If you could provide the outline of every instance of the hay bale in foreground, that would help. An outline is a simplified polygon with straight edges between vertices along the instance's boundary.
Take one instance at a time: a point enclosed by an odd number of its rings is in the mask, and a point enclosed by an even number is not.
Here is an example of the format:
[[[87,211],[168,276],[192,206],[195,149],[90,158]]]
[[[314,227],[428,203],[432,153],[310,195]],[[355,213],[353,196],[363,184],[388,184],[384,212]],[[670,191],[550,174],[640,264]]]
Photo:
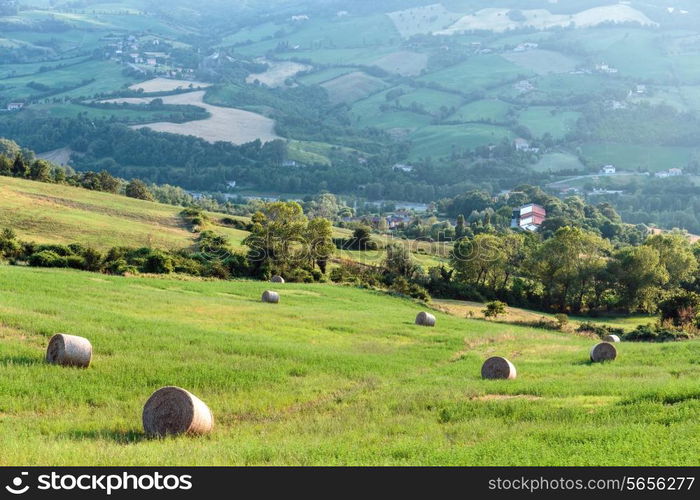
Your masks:
[[[270,281],[273,283],[275,283],[284,284],[285,282],[284,278],[281,276],[275,275],[277,276],[273,276]]]
[[[262,300],[263,302],[276,304],[279,303],[280,299],[280,295],[276,292],[270,291],[265,291],[262,296]]]
[[[590,359],[594,362],[611,361],[616,359],[617,353],[616,348],[612,344],[607,342],[603,342],[596,345],[591,349],[590,354]]]
[[[178,387],[169,386],[160,389],[153,393],[144,406],[142,417],[144,431],[150,436],[162,437],[168,435],[187,434],[200,435],[208,433],[213,429],[213,415],[205,403],[189,392]]]
[[[621,340],[619,336],[615,335],[606,335],[603,340],[606,342],[612,343],[616,343],[621,342]]]
[[[483,379],[515,379],[517,375],[515,366],[508,360],[502,357],[491,357],[484,362],[481,372]]]
[[[434,327],[436,324],[436,320],[435,316],[429,313],[425,312],[420,312],[417,316],[415,322],[416,325],[424,326],[429,327]]]
[[[56,334],[50,340],[47,348],[46,359],[48,363],[66,366],[70,366],[86,368],[90,365],[92,356],[92,345],[86,338],[65,334]]]

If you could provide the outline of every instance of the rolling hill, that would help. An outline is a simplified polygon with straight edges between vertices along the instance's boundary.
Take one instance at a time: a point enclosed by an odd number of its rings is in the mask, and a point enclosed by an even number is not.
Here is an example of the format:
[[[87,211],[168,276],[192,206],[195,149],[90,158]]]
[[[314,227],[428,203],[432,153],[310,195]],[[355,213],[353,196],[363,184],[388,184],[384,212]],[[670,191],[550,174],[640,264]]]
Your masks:
[[[136,246],[151,246],[156,248],[173,249],[185,248],[192,245],[197,235],[191,232],[179,214],[182,208],[69,186],[43,183],[0,176],[0,228],[12,227],[21,238],[42,243],[82,243],[102,250],[121,245]],[[228,236],[232,243],[240,243],[245,237],[245,232],[217,225],[217,231]],[[212,214],[214,220],[222,216]]]

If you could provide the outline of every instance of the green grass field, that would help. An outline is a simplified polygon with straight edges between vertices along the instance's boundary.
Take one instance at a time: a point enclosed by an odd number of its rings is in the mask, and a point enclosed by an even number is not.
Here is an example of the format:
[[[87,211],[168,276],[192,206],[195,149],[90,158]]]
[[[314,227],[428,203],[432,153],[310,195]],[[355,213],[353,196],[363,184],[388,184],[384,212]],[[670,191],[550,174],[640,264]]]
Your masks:
[[[508,113],[510,109],[510,104],[494,99],[492,100],[485,100],[475,101],[464,105],[457,109],[455,113],[448,118],[449,121],[473,122],[478,121],[490,121],[496,123],[503,123],[507,118]]]
[[[573,111],[564,111],[553,107],[543,106],[534,106],[528,108],[521,112],[518,119],[519,123],[528,128],[535,137],[541,137],[548,133],[555,139],[561,139],[571,132],[575,131],[577,122],[581,115],[581,113]]]
[[[79,64],[24,76],[11,77],[0,80],[1,89],[0,94],[7,99],[24,99],[50,92],[54,93],[51,97],[91,97],[99,93],[114,91],[134,82],[133,78],[127,77],[122,74],[123,68],[118,64],[112,61],[105,61],[90,60]],[[34,83],[45,86],[50,90],[38,90],[27,85]],[[66,88],[70,88],[70,90],[58,93],[57,91]]]
[[[570,153],[560,152],[553,152],[542,156],[533,169],[539,172],[546,172],[550,171],[555,172],[563,170],[577,170],[584,171],[585,167],[576,156]]]
[[[433,82],[445,87],[466,93],[482,90],[523,77],[531,76],[531,72],[512,63],[497,55],[478,55],[470,58],[466,61],[451,67],[422,76],[418,79],[427,82]]]
[[[103,249],[121,245],[148,246],[170,249],[184,248],[193,245],[197,235],[190,232],[179,215],[180,208],[173,206],[154,203],[74,187],[41,183],[5,177],[0,177],[0,228],[12,227],[21,238],[42,243],[80,243]],[[216,231],[227,236],[236,247],[244,238],[246,233],[217,225]],[[222,216],[211,213],[213,221]]]
[[[497,126],[481,124],[464,124],[462,125],[439,125],[423,127],[411,135],[412,144],[411,153],[411,158],[417,158],[430,156],[441,157],[450,155],[452,151],[463,151],[490,144],[497,144],[504,138],[514,138],[512,132],[506,128]]]
[[[685,168],[697,150],[689,147],[671,147],[648,145],[605,143],[587,143],[582,146],[583,155],[591,161],[600,165],[613,164],[619,169],[633,171],[637,170],[654,172],[676,168]]]
[[[379,293],[328,285],[284,285],[279,306],[262,304],[258,297],[270,284],[253,282],[212,282],[113,277],[77,272],[0,266],[0,465],[342,465],[695,465],[700,448],[698,342],[662,344],[618,344],[619,358],[612,363],[590,364],[587,353],[595,340],[578,336],[460,318],[439,313],[435,330],[412,325],[421,305]],[[174,384],[192,391],[211,407],[216,422],[213,434],[202,438],[183,437],[153,440],[142,434],[141,408],[154,389]],[[89,337],[94,347],[93,365],[86,370],[60,368],[42,362],[47,341],[57,331]],[[509,357],[518,367],[517,381],[485,381],[480,378],[481,363],[492,354]]]

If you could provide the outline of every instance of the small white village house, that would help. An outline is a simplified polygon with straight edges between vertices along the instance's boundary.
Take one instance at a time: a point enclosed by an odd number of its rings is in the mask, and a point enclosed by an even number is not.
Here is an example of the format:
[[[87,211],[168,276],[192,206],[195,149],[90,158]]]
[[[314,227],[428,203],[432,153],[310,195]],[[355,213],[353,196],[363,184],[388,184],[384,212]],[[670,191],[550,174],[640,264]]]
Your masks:
[[[613,165],[606,165],[602,167],[601,168],[599,173],[603,175],[608,175],[615,174],[616,172],[616,167]]]
[[[10,111],[17,111],[23,109],[24,105],[24,103],[20,102],[12,102],[7,105],[7,110]]]

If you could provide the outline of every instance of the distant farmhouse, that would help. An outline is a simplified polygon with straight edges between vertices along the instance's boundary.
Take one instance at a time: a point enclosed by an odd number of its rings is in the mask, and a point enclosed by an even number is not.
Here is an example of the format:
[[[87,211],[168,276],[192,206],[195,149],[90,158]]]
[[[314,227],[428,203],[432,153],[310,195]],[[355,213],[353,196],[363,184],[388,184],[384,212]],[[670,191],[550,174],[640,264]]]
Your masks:
[[[514,210],[511,223],[511,228],[525,230],[534,232],[538,229],[546,219],[546,209],[540,205],[532,203],[534,204],[528,204]]]
[[[616,167],[613,165],[606,165],[602,167],[601,168],[599,172],[602,175],[611,175],[616,173]]]
[[[663,178],[681,176],[683,175],[683,170],[679,168],[671,168],[670,170],[655,173],[655,177],[659,178]]]
[[[530,142],[523,138],[516,138],[514,141],[514,146],[517,151],[526,152],[531,152],[538,153],[540,149],[535,147],[531,147]]]
[[[18,111],[24,108],[24,103],[20,102],[12,102],[7,105],[7,110],[10,111]]]

